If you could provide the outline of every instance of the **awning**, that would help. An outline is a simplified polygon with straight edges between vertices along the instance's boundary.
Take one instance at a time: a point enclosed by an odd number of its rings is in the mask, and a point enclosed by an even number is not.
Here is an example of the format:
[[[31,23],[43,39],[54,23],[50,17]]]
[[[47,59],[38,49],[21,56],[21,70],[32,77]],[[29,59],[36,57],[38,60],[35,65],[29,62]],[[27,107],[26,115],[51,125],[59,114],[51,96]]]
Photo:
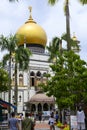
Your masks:
[[[1,99],[0,100],[0,105],[3,109],[4,106],[4,108],[8,108],[10,106],[14,108],[15,109],[16,109],[18,108],[14,105]]]

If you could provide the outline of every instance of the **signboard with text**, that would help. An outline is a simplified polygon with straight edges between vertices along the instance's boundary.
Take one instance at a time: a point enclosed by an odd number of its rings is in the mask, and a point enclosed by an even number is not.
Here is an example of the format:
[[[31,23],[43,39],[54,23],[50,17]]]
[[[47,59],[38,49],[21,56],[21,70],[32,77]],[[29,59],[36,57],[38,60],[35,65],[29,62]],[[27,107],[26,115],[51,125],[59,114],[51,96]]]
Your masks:
[[[77,117],[75,115],[71,115],[70,118],[70,124],[71,122],[70,127],[71,125],[71,130],[74,129],[72,130],[77,130]]]

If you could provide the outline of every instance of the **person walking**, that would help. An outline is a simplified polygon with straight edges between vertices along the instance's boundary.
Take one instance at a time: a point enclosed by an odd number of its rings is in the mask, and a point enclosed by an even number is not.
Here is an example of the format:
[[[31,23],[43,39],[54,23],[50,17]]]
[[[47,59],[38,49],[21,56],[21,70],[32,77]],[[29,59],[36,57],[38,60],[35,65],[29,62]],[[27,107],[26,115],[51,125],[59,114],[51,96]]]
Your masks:
[[[15,118],[15,114],[16,113],[12,112],[11,117],[8,121],[8,126],[10,130],[20,130],[18,122],[18,120],[19,119]]]
[[[31,120],[33,119],[29,118],[29,114],[27,112],[25,115],[25,118],[22,122],[22,130],[34,130],[34,127],[35,123]]]
[[[77,124],[78,130],[85,130],[85,116],[84,112],[81,108],[81,106],[77,112]]]
[[[38,117],[41,124],[42,117],[42,114],[40,113],[39,112]]]
[[[55,125],[54,124],[55,122],[54,113],[51,113],[51,115],[49,119],[48,123],[50,126],[50,130],[55,130]]]
[[[58,111],[56,111],[55,117],[56,123],[58,123],[59,115],[58,116]]]

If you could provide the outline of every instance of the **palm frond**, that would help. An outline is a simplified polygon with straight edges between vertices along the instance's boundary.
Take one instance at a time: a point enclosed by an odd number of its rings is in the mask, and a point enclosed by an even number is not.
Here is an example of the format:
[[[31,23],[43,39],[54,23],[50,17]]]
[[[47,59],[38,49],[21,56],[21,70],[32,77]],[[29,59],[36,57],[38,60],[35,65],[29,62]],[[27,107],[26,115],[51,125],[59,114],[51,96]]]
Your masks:
[[[15,36],[11,35],[7,37],[4,37],[2,34],[0,37],[0,43],[1,51],[6,50],[10,52],[10,53],[13,52],[14,52],[16,46],[17,38]]]
[[[15,59],[18,64],[19,62],[19,68],[23,70],[27,69],[29,64],[29,59],[31,55],[31,53],[29,49],[29,48],[20,47],[16,50],[15,55]]]
[[[79,0],[83,5],[86,4],[87,4],[87,0]]]
[[[3,66],[7,65],[7,61],[9,61],[10,54],[9,56],[9,54],[5,54],[7,55],[3,56],[3,58],[2,62]]]
[[[48,0],[48,3],[51,5],[53,5],[59,1],[57,0]]]

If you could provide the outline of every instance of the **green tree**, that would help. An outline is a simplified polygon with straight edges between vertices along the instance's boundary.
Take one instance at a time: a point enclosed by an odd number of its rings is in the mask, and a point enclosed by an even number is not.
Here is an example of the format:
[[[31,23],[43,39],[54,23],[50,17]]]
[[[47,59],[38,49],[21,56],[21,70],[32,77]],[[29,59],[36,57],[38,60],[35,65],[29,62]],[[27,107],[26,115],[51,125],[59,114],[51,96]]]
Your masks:
[[[72,39],[70,39],[70,41],[72,44],[71,49],[73,50],[69,51],[65,50],[67,49],[61,47],[61,52],[59,47],[56,48],[56,44],[63,44],[61,43],[64,39],[65,42],[67,40],[66,35],[67,34],[63,34],[61,38],[61,39],[54,37],[49,47],[48,46],[48,50],[50,54],[50,60],[56,59],[55,64],[54,63],[50,66],[53,72],[54,76],[52,78],[49,73],[47,76],[49,76],[48,80],[46,85],[42,85],[43,90],[48,93],[49,96],[54,95],[55,98],[56,96],[56,101],[58,105],[60,108],[69,107],[69,106],[74,107],[75,104],[79,104],[83,100],[80,98],[84,96],[84,102],[85,102],[87,98],[85,98],[86,96],[86,89],[84,83],[86,83],[85,80],[85,76],[87,75],[86,62],[80,59],[79,55],[75,54],[74,50],[72,49],[75,48],[76,50],[80,50],[79,45],[78,47],[77,41],[75,41]],[[81,91],[84,90],[85,87],[85,92],[81,94],[80,90]],[[82,76],[84,80],[83,82],[82,80]],[[80,83],[77,81],[81,81]],[[82,86],[80,87],[78,86]],[[76,95],[77,93],[77,97]],[[54,40],[55,39],[57,40]],[[58,42],[55,42],[56,41]],[[83,89],[82,87],[83,86]]]
[[[49,96],[53,95],[56,99],[57,105],[58,103],[59,108],[66,108],[70,106],[72,107],[70,108],[74,108],[74,105],[78,104],[79,106],[79,103],[84,102],[86,105],[87,103],[87,89],[86,85],[87,83],[86,79],[87,75],[87,63],[85,61],[81,60],[79,55],[76,54],[72,51],[66,52],[68,51],[64,51],[61,56],[60,53],[57,53],[57,59],[56,64],[53,64],[50,66],[53,72],[54,76],[51,77],[50,75],[49,79],[46,85],[42,85],[43,90],[46,92],[47,92],[48,96]]]
[[[16,36],[9,35],[11,36],[8,37],[4,37],[2,34],[0,37],[0,43],[1,51],[3,51],[7,50],[8,52],[8,53],[5,57],[4,55],[3,66],[5,64],[7,59],[9,59],[9,65],[7,66],[8,68],[7,69],[9,72],[10,81],[9,82],[9,98],[8,96],[9,100],[9,103],[11,103],[11,66],[12,62],[11,64],[12,60],[12,53],[15,52],[15,47],[16,47],[15,43],[17,43],[17,41]],[[10,109],[9,107],[9,111],[10,113]]]
[[[0,38],[0,44],[2,52],[3,50],[7,50],[8,51],[8,55],[7,53],[3,58],[3,66],[7,65],[7,61],[9,61],[9,67],[10,71],[9,69],[10,75],[10,86],[11,84],[11,72],[12,68],[11,67],[12,63],[12,59],[15,65],[15,105],[17,106],[18,95],[18,91],[17,76],[17,69],[24,71],[25,70],[30,66],[28,66],[29,64],[29,58],[31,54],[30,50],[28,49],[30,48],[24,48],[23,46],[21,47],[17,45],[18,41],[19,41],[16,36],[17,35],[11,35],[8,37],[4,37],[2,34]],[[9,89],[9,102],[12,102],[10,101],[11,99],[11,93]]]
[[[1,65],[0,63],[0,92],[5,92],[9,90],[9,76],[7,72],[8,71],[5,71]]]

